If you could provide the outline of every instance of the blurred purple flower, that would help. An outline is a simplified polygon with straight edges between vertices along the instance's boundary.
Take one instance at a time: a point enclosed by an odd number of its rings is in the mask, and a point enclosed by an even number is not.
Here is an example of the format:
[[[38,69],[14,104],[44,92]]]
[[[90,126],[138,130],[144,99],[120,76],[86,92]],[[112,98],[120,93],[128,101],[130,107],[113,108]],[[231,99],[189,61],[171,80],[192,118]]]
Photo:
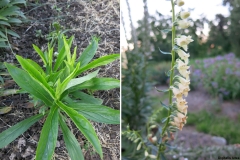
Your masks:
[[[193,75],[196,76],[200,77],[202,73],[203,72],[199,69],[197,69],[193,71]]]
[[[213,87],[214,88],[218,88],[218,83],[216,82],[211,82],[211,83]]]
[[[200,60],[196,60],[195,63],[198,64],[200,63]]]
[[[224,60],[224,57],[222,56],[217,56],[215,59],[218,61],[220,61]]]
[[[238,77],[240,78],[240,71],[236,71],[234,74]]]
[[[225,96],[229,95],[230,92],[228,91],[224,91],[223,93]]]
[[[225,73],[228,75],[233,74],[233,72],[230,68],[226,68]]]

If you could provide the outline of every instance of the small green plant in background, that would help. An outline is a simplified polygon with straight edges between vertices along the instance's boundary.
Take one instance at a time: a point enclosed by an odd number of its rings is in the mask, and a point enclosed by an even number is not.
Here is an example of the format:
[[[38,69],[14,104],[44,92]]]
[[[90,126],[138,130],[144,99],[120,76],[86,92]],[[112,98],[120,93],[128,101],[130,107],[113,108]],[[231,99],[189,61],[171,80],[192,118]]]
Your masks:
[[[153,81],[156,85],[167,85],[169,82],[169,75],[168,77],[167,73],[169,70],[169,66],[171,66],[171,62],[164,62],[158,63],[152,62],[154,63],[150,63],[148,67],[148,74],[147,79],[148,77],[149,81]]]
[[[94,37],[91,43],[83,52],[77,60],[77,49],[75,46],[73,53],[70,51],[73,40],[73,36],[68,39],[62,35],[58,35],[58,41],[57,50],[55,53],[53,47],[48,46],[48,50],[44,52],[40,50],[37,46],[33,45],[35,50],[41,58],[44,66],[43,68],[30,59],[26,59],[17,55],[16,57],[22,68],[23,69],[18,68],[13,65],[6,63],[5,64],[10,74],[14,80],[21,88],[23,92],[27,92],[32,97],[37,109],[39,110],[39,114],[33,116],[18,123],[0,134],[0,148],[2,148],[10,143],[29,128],[32,125],[41,119],[47,117],[42,129],[36,153],[36,160],[51,160],[56,144],[59,124],[63,133],[63,137],[70,157],[74,160],[84,159],[80,146],[74,135],[69,129],[66,123],[68,116],[92,145],[103,160],[103,154],[99,140],[92,125],[87,119],[98,122],[109,124],[120,124],[120,116],[119,111],[102,105],[102,100],[84,92],[86,90],[93,92],[99,90],[107,90],[119,87],[119,80],[111,78],[101,78],[97,77],[99,69],[92,72],[88,72],[97,67],[110,63],[119,58],[119,54],[115,54],[107,55],[91,61],[98,47],[98,38]]]
[[[15,25],[18,25],[22,23],[22,18],[26,18],[24,15],[24,14],[17,5],[21,4],[25,4],[26,6],[26,1],[24,0],[1,0],[0,5],[0,48],[4,48],[9,47],[8,42],[8,38],[7,36],[9,35],[20,38],[19,37],[19,35],[11,29],[8,29],[11,27]]]
[[[63,29],[63,27],[58,23],[60,22],[53,22],[50,26],[50,31],[47,35],[43,35],[42,32],[42,30],[36,30],[36,34],[35,32],[36,37],[41,38],[43,38],[50,42],[50,47],[54,47],[58,41],[58,37],[63,35],[71,29]]]
[[[5,78],[6,76],[10,76],[9,73],[6,72],[6,68],[3,63],[0,63],[0,97],[16,94],[18,93],[18,90],[16,89],[6,89],[6,85],[13,80]],[[0,110],[0,114],[5,114],[11,111],[12,107],[10,106],[2,106],[2,105],[1,103]]]

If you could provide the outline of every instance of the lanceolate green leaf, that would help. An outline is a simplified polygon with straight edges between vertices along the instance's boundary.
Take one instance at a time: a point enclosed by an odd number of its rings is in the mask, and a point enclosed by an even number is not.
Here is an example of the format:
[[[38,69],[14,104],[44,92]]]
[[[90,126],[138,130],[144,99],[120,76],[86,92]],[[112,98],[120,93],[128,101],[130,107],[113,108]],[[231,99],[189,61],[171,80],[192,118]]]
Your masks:
[[[169,106],[165,105],[164,103],[160,101],[161,105],[166,109],[169,110]]]
[[[12,0],[11,3],[11,5],[16,4],[25,4],[26,6],[26,0]]]
[[[34,49],[39,55],[43,61],[44,65],[47,66],[47,62],[45,58],[44,53],[38,48],[39,47],[33,44],[33,47]]]
[[[9,29],[5,29],[7,33],[13,36],[20,38],[20,36],[15,32]]]
[[[43,101],[46,105],[51,106],[54,101],[53,98],[46,88],[29,75],[27,72],[14,66],[7,63],[5,63],[5,65],[7,68],[10,74],[13,78],[14,80],[20,87],[36,97]]]
[[[75,110],[76,110],[85,117],[91,120],[98,122],[109,124],[120,124],[120,112],[119,110],[115,110],[109,107],[108,107],[101,105],[90,104],[80,103],[76,103],[74,104],[69,104],[67,105]]]
[[[47,79],[48,82],[53,82],[51,83],[55,84],[55,82],[59,79],[61,74],[62,74],[63,70],[62,68],[61,70],[60,70],[56,72],[51,74]]]
[[[70,81],[67,85],[65,89],[66,90],[72,87],[80,84],[93,78],[96,77],[99,71],[99,69],[85,76],[78,78],[77,78],[70,80]]]
[[[42,129],[36,153],[36,160],[51,160],[53,155],[57,140],[58,130],[58,119],[59,115],[58,108],[57,106],[52,106],[54,107],[51,107],[50,111]]]
[[[7,40],[7,36],[0,30],[0,35],[2,38],[6,38]]]
[[[99,152],[100,157],[103,158],[102,148],[101,147],[100,142],[98,138],[94,129],[91,124],[85,117],[81,115],[76,111],[71,108],[70,108],[61,102],[59,101],[57,101],[57,105],[69,116],[77,127],[88,140],[93,146],[97,152],[98,154]]]
[[[77,71],[79,68],[80,64],[78,62],[78,64],[74,70],[72,72],[61,84],[57,86],[56,95],[57,98],[61,97],[60,96],[63,92],[67,86],[67,85],[70,81],[75,75]]]
[[[8,48],[10,46],[6,44],[7,43],[1,42],[0,43],[0,48]]]
[[[43,117],[42,113],[37,115],[33,116],[20,122],[8,129],[4,131],[0,134],[0,148],[2,148],[9,144],[10,143],[23,133],[31,126]]]
[[[170,29],[165,29],[161,30],[162,33],[167,34],[167,33],[172,31],[171,27]]]
[[[75,91],[77,92],[73,92],[72,95],[75,99],[81,99],[80,101],[83,103],[97,104],[100,105],[103,103],[103,100],[99,98],[94,98],[96,97],[92,96],[80,91]]]
[[[16,57],[18,61],[21,65],[24,70],[26,71],[33,77],[38,81],[44,85],[48,90],[51,94],[53,98],[54,96],[54,92],[52,88],[50,87],[45,79],[38,70],[39,68],[34,67],[37,65],[35,64],[36,65],[32,65],[33,63],[34,62],[30,63],[29,62],[29,61],[25,59],[24,59],[20,56],[16,55]]]
[[[88,45],[88,46],[83,52],[80,56],[78,60],[77,59],[77,63],[80,62],[81,64],[81,68],[88,64],[91,60],[95,54],[97,50],[98,46],[98,40],[100,40],[96,37],[93,37],[93,38],[90,45]]]
[[[0,3],[0,7],[3,7],[9,4],[11,2],[8,0],[1,0]]]
[[[171,53],[169,52],[165,52],[161,50],[160,49],[159,47],[159,51],[163,54],[170,54],[171,56]]]
[[[20,8],[16,6],[11,6],[7,8],[2,8],[0,11],[0,15],[3,16],[5,16],[16,15],[16,11]]]
[[[109,90],[115,88],[119,88],[120,86],[120,81],[116,79],[110,78],[93,78],[90,80],[85,82],[70,89],[70,92],[75,91],[81,89],[98,90]]]
[[[8,18],[8,23],[21,23],[23,22],[19,19],[15,18]]]
[[[35,67],[35,70],[36,68],[39,73],[40,71],[40,73],[45,79],[46,75],[44,71],[37,63],[30,59],[27,59],[28,63],[33,66]]]
[[[8,22],[2,21],[0,21],[1,26],[2,25],[11,26]]]
[[[66,56],[66,49],[64,45],[63,39],[60,37],[62,36],[58,37],[58,47],[59,51],[58,51],[59,53],[57,57],[56,64],[55,62],[54,69],[52,70],[57,71],[59,67],[60,67],[64,60]],[[71,47],[73,40],[74,37],[72,35],[68,41],[67,39],[67,43],[69,47]]]
[[[105,56],[104,56],[97,59],[91,62],[84,67],[83,67],[78,70],[77,74],[79,74],[87,70],[95,68],[101,66],[108,64],[114,61],[120,57],[120,54],[113,54]]]
[[[80,147],[79,143],[73,134],[69,129],[66,124],[60,116],[59,119],[60,124],[63,134],[64,141],[69,154],[71,158],[71,160],[83,160],[84,158],[82,151]]]

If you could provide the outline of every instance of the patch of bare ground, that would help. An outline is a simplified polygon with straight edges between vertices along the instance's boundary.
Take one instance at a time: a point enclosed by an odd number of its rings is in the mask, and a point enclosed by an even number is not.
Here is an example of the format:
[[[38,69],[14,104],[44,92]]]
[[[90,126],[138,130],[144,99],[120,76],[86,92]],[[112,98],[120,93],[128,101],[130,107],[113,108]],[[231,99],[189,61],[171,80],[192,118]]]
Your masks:
[[[39,62],[40,59],[33,49],[32,44],[35,44],[43,50],[47,48],[47,42],[46,37],[53,30],[52,23],[57,22],[61,24],[63,30],[70,30],[65,34],[69,36],[74,35],[75,39],[72,45],[78,47],[77,53],[81,53],[87,46],[93,36],[100,37],[99,47],[93,59],[112,53],[120,53],[120,16],[119,1],[113,0],[67,0],[38,0],[40,1],[27,0],[27,7],[21,7],[29,21],[17,27],[11,28],[20,35],[21,39],[11,38],[9,39],[12,46],[13,52],[26,58],[29,58]],[[14,141],[4,148],[0,150],[0,159],[7,160],[34,159],[36,149],[42,126],[44,121],[39,121]],[[37,113],[38,111],[28,105],[29,97],[25,93],[11,96],[0,97],[0,102],[1,106],[12,106],[11,112],[0,116],[0,133],[20,121]],[[109,125],[92,122],[102,145],[104,156],[103,160],[115,160],[120,159],[119,151],[120,151],[120,125]],[[80,132],[76,128],[74,124],[69,123],[69,126],[78,140],[82,149],[86,160],[99,160],[100,158]],[[95,92],[94,95],[104,100],[103,105],[111,107],[115,109],[120,109],[120,93],[119,89],[114,89],[109,91],[103,91]],[[99,77],[110,77],[120,79],[120,60],[100,68]],[[67,160],[69,159],[61,131],[59,131],[57,145],[55,150],[54,159],[59,160]],[[17,63],[15,56],[10,50],[1,50],[1,62]],[[13,84],[7,88],[17,88],[17,85]],[[41,35],[37,35],[37,31],[41,31]]]

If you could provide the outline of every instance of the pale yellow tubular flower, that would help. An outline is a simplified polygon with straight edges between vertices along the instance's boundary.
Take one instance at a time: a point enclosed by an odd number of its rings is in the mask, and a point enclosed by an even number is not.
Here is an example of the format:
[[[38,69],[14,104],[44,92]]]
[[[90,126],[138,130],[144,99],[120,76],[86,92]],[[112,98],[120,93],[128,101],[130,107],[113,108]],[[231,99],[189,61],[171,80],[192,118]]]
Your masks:
[[[177,0],[177,5],[179,6],[183,6],[185,2],[182,0]]]
[[[186,121],[187,117],[183,114],[179,112],[177,113],[177,117],[182,123],[186,124]]]
[[[186,40],[188,44],[194,41],[192,38],[192,36],[188,36],[187,35]]]
[[[190,71],[188,71],[185,75],[186,80],[190,80],[189,75],[190,75]]]
[[[188,64],[189,60],[190,54],[187,53],[180,49],[179,49],[175,52],[177,52],[180,58],[184,60],[185,64]]]
[[[175,98],[177,99],[181,99],[183,94],[182,91],[177,88],[172,86],[173,87],[170,87],[172,90]]]
[[[188,93],[190,90],[189,85],[185,85],[181,83],[175,83],[178,84],[179,89],[180,89],[184,96],[187,97]]]
[[[177,69],[180,70],[186,70],[190,68],[186,63],[179,59],[176,60],[177,64]]]
[[[182,123],[182,120],[180,118],[176,117],[173,118],[174,122],[180,124],[178,123]]]
[[[178,25],[181,29],[185,29],[189,27],[191,23],[185,20],[180,20],[178,21]]]
[[[175,37],[175,42],[178,46],[182,47],[186,52],[188,50],[188,46],[187,45],[194,40],[191,39],[191,36],[189,36],[181,35],[180,37],[176,38]]]
[[[187,110],[188,106],[186,100],[184,99],[180,100],[182,99],[177,99],[177,104],[176,102],[177,108],[180,112],[182,112],[186,115],[187,114]]]
[[[180,82],[181,84],[186,85],[190,85],[190,80],[188,80],[180,76],[177,76],[177,78]]]
[[[185,78],[187,79],[185,80],[189,80],[189,77],[190,71],[186,69],[180,69],[178,70],[181,75]]]
[[[182,129],[184,125],[183,123],[178,123],[174,121],[169,122],[172,124],[170,125],[176,126],[176,127],[180,129],[178,130],[182,130]]]
[[[181,19],[185,19],[189,17],[190,16],[190,12],[181,12],[180,15]]]
[[[184,100],[182,96],[180,97],[173,97],[176,98],[176,101],[179,102]]]

